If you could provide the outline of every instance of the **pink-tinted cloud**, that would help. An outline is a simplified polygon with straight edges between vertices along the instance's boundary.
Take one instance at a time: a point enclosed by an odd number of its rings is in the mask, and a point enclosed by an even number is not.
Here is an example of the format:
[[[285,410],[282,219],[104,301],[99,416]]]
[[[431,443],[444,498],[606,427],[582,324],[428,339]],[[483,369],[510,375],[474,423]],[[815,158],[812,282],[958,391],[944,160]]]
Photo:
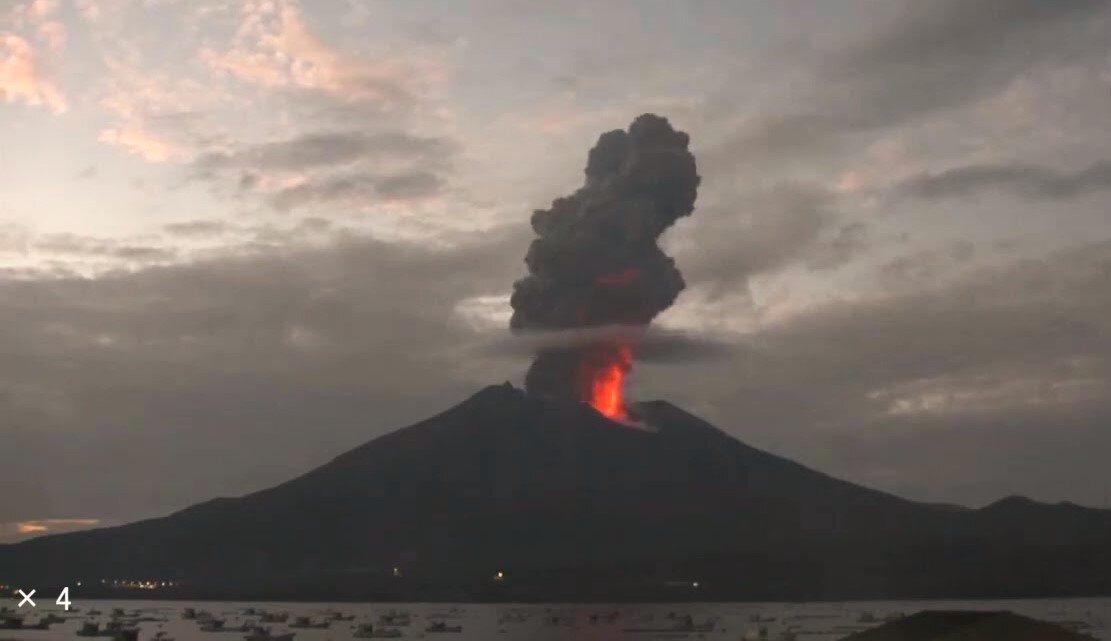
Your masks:
[[[60,89],[42,73],[34,48],[27,40],[13,33],[0,34],[0,98],[9,103],[20,102],[32,106],[44,106],[57,113],[64,113],[68,108],[65,97]]]
[[[355,56],[329,46],[312,31],[298,8],[293,3],[249,2],[245,4],[234,47],[224,51],[206,49],[201,52],[202,60],[212,69],[232,75],[242,81],[266,87],[294,87],[318,91],[346,100],[373,103],[384,109],[393,110],[411,106],[422,85],[441,83],[447,72],[441,63],[411,55],[382,55],[371,58]]]
[[[129,122],[118,128],[109,128],[102,131],[98,137],[99,142],[120,147],[150,162],[164,162],[181,156],[183,151],[170,142],[161,138],[147,130],[138,122]]]
[[[47,47],[51,52],[60,53],[64,49],[67,33],[65,25],[56,18],[60,5],[59,0],[33,0],[24,4],[17,5],[11,13],[10,22],[12,28],[18,32],[33,33],[37,40]]]
[[[75,527],[86,527],[99,524],[100,519],[81,518],[83,519],[53,519],[26,521],[17,523],[16,528],[19,533],[24,534],[43,533],[58,529],[71,529]]]
[[[65,47],[67,36],[67,32],[65,26],[62,22],[51,20],[40,22],[37,28],[37,35],[40,41],[48,47],[53,53],[61,53]]]
[[[27,12],[32,18],[39,19],[44,19],[54,14],[59,9],[59,0],[33,0],[27,7]]]
[[[102,520],[98,518],[71,518],[69,519],[47,519],[0,523],[0,542],[14,541],[47,534],[79,530],[94,527],[102,524]]]
[[[187,76],[176,75],[160,69],[143,68],[141,55],[125,50],[103,55],[106,70],[101,83],[103,93],[98,103],[111,117],[112,123],[100,131],[99,142],[122,148],[151,162],[186,160],[197,152],[198,140],[210,135],[205,117],[214,107],[231,100],[225,93]]]

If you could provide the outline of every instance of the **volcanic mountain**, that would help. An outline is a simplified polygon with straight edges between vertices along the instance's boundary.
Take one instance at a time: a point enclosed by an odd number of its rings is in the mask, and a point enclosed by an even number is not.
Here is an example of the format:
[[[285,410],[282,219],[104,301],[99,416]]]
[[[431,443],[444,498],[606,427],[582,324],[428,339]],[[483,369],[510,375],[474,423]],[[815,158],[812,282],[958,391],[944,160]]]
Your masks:
[[[173,582],[177,586],[154,596],[271,598],[623,600],[820,599],[1111,594],[1111,512],[1011,497],[979,510],[917,503],[841,481],[749,446],[665,401],[646,402],[634,407],[644,426],[617,424],[585,404],[530,395],[507,384],[487,388],[444,413],[373,440],[292,481],[247,496],[212,500],[165,517],[112,528],[48,536],[0,548],[0,582],[40,587],[82,584],[85,597],[102,594],[116,577]]]

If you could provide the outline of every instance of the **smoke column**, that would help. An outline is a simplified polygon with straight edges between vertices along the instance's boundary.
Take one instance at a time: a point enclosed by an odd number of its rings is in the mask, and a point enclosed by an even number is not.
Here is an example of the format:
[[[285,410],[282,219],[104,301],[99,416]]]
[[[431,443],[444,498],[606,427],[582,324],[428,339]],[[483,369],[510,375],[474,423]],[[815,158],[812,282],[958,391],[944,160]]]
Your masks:
[[[534,211],[530,222],[537,235],[524,258],[530,274],[513,284],[511,329],[516,332],[619,326],[643,327],[672,304],[685,285],[679,270],[657,245],[658,237],[679,218],[692,213],[699,183],[694,156],[688,151],[689,135],[673,129],[666,118],[647,113],[636,118],[627,131],[615,130],[602,134],[588,156],[584,185],[569,196],[555,199],[549,209]],[[563,397],[588,402],[604,414],[617,418],[626,416],[621,396],[622,380],[631,367],[636,346],[629,339],[610,338],[571,347],[556,347],[539,350],[525,378],[526,389],[532,393]]]

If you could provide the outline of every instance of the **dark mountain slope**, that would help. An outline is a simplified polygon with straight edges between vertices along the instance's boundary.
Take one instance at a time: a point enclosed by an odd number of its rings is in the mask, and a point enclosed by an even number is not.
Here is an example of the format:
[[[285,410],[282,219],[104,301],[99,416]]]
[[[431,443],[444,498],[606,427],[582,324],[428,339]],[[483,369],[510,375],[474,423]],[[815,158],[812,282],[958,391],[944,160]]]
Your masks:
[[[1052,506],[1011,498],[977,511],[919,504],[840,481],[748,446],[666,402],[645,403],[639,408],[650,430],[617,425],[585,405],[532,397],[507,385],[490,387],[444,413],[373,440],[294,480],[244,497],[209,501],[169,516],[115,528],[45,537],[0,549],[0,577],[58,585],[82,577],[176,578],[200,592],[234,589],[237,594],[277,594],[306,597],[307,586],[325,586],[328,597],[381,595],[402,584],[392,573],[398,567],[410,596],[553,598],[651,598],[677,579],[699,578],[701,592],[680,597],[755,598],[832,598],[898,596],[954,596],[1107,591],[1111,565],[1111,513],[1063,504]],[[507,569],[513,581],[486,585],[497,569]]]

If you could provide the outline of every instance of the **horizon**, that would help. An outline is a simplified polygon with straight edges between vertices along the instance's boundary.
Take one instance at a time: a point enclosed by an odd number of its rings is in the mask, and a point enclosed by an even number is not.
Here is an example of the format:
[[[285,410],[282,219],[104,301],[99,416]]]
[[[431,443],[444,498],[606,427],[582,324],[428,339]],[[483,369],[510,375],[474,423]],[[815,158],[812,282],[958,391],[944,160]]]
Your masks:
[[[1111,1],[973,0],[762,3],[570,2],[556,8],[483,0],[466,9],[444,1],[0,0],[0,460],[6,499],[0,503],[0,543],[163,516],[215,497],[242,496],[298,476],[359,445],[448,408],[489,383],[522,385],[533,351],[568,337],[511,338],[510,295],[533,237],[529,216],[582,185],[588,152],[600,136],[653,112],[687,135],[701,180],[692,215],[679,219],[659,240],[687,283],[672,306],[660,313],[624,384],[627,399],[664,399],[750,445],[839,479],[915,501],[980,507],[1011,496],[1111,509],[1111,287],[1111,130],[1106,125],[1111,87]]]

